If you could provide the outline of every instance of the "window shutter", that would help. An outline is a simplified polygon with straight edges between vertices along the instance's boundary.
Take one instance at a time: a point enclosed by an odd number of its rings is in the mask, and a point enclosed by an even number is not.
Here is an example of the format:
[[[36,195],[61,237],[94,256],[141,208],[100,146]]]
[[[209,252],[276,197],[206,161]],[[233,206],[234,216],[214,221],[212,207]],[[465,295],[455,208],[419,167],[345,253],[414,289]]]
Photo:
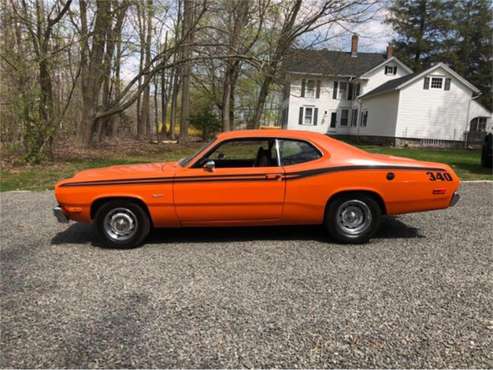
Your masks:
[[[314,115],[313,124],[316,125],[317,125],[318,121],[317,123],[318,119],[318,108],[315,108],[314,111]]]
[[[355,98],[356,96],[357,98],[360,94],[360,84],[359,82],[356,86]]]
[[[317,99],[320,98],[320,92],[321,82],[322,81],[318,80],[316,82],[316,97]]]
[[[303,107],[300,107],[299,112],[299,125],[302,125],[303,121]]]
[[[450,90],[451,83],[451,79],[450,78],[446,78],[445,81],[444,90]]]
[[[393,74],[396,75],[397,70],[397,66],[394,66],[393,69]]]
[[[301,93],[301,97],[305,97],[305,92],[306,80],[304,79],[302,79]]]
[[[425,77],[424,80],[424,84],[423,89],[429,89],[430,79],[429,77]]]
[[[348,83],[348,89],[347,96],[347,100],[352,100],[353,94],[353,85],[352,83]]]
[[[335,99],[337,99],[338,82],[339,81],[334,81],[333,88],[333,94],[332,98]]]

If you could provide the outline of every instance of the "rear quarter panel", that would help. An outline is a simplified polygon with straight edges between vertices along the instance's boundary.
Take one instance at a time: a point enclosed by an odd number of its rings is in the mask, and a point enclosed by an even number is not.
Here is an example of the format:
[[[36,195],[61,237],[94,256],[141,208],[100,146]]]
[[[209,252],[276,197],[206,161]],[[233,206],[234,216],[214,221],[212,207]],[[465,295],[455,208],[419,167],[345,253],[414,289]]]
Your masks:
[[[446,208],[448,207],[452,196],[459,186],[459,179],[450,167],[447,171],[452,177],[452,181],[430,181],[426,170],[402,169],[372,169],[360,170],[348,169],[311,176],[289,179],[289,173],[295,173],[298,168],[286,168],[286,190],[283,223],[292,224],[319,223],[323,222],[326,205],[331,198],[341,192],[354,191],[367,191],[377,194],[384,201],[386,213],[392,215],[404,213]],[[435,189],[444,189],[444,194],[432,194]],[[394,178],[390,180],[386,179],[389,172],[394,173]]]

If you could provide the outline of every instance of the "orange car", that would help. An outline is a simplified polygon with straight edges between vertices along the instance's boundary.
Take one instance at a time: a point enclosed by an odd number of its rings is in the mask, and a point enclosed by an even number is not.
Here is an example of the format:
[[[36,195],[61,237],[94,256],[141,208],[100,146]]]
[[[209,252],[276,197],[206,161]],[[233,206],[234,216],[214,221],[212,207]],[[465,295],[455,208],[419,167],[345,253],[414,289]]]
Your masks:
[[[152,227],[280,225],[305,224],[323,224],[334,240],[345,243],[359,243],[368,241],[378,228],[381,216],[446,208],[458,202],[459,178],[448,165],[369,153],[321,134],[297,131],[277,130],[250,130],[223,133],[195,154],[178,162],[116,166],[79,172],[74,177],[60,181],[56,186],[55,193],[59,205],[53,210],[59,221],[66,223],[69,219],[85,223],[94,223],[107,244],[114,247],[133,247],[142,243]]]

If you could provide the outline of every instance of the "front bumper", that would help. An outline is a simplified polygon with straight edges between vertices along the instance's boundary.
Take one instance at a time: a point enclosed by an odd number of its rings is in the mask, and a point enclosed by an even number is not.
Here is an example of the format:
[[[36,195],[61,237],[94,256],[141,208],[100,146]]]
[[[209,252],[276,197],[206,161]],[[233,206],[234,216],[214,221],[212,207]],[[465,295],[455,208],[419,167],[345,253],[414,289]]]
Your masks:
[[[456,192],[455,191],[451,199],[449,206],[451,207],[455,206],[458,202],[460,198],[460,195]]]
[[[58,222],[63,223],[68,223],[69,221],[68,217],[60,206],[57,206],[53,208],[53,210],[54,216],[57,218]]]

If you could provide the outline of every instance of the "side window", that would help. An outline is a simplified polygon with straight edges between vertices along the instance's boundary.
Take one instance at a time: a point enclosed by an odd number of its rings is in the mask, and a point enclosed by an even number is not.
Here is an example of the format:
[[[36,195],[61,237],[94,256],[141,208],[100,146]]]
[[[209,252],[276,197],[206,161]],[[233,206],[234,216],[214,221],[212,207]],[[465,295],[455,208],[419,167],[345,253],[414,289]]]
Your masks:
[[[281,160],[282,165],[290,165],[302,163],[318,159],[322,156],[320,152],[317,149],[307,142],[295,140],[284,140],[279,140],[279,145]]]
[[[227,141],[221,144],[210,153],[208,154],[200,161],[199,166],[203,165],[209,160],[214,160],[216,168],[231,168],[254,167],[272,167],[278,165],[277,156],[274,139],[251,139],[247,140],[233,140]]]
[[[346,126],[348,125],[348,121],[349,111],[347,109],[343,109],[341,112],[341,120],[340,125],[342,126]]]

